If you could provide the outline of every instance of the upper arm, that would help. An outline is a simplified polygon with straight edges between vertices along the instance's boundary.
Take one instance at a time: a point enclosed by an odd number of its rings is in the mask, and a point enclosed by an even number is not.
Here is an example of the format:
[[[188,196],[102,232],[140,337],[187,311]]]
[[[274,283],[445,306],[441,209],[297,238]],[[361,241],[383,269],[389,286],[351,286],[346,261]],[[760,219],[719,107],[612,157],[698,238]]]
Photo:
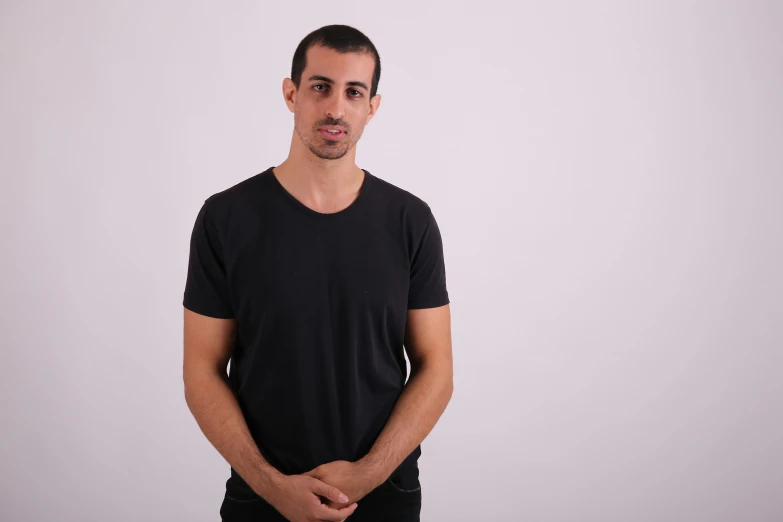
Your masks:
[[[413,370],[423,366],[432,365],[451,374],[452,370],[452,352],[450,304],[438,307],[408,310],[405,337],[405,347]]]
[[[217,372],[224,374],[233,349],[237,325],[231,300],[221,235],[217,227],[215,215],[209,198],[202,206],[196,218],[191,235],[187,276],[183,298],[184,312],[184,379],[187,381],[199,372]]]
[[[229,360],[233,351],[237,323],[235,319],[228,319],[209,317],[184,308],[184,340],[183,377],[186,382],[191,378],[201,372],[216,372],[224,374]]]
[[[210,199],[207,199],[199,211],[192,229],[185,287],[183,297],[183,305],[189,310],[210,318],[231,319],[235,316],[232,304],[231,293],[222,238],[217,226],[215,213]]]
[[[426,213],[411,225],[416,246],[411,251],[408,299],[407,305],[409,310],[414,309],[424,309],[440,307],[450,303],[446,282],[446,276],[443,244],[439,227],[430,209],[426,206]]]
[[[431,210],[427,207],[425,216],[414,224],[417,240],[411,263],[405,338],[405,346],[413,370],[424,365],[434,364],[437,368],[447,370],[450,374],[452,367],[452,357],[449,295],[447,290],[445,265],[442,240],[439,228]]]

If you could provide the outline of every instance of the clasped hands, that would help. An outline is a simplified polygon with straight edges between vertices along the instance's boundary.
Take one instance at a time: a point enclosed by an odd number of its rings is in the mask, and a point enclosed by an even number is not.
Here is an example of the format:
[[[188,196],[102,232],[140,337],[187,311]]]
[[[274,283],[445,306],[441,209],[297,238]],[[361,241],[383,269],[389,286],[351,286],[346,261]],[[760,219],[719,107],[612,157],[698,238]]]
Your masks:
[[[348,497],[348,502],[341,503],[333,501],[325,497],[321,497],[322,502],[328,507],[336,509],[341,509],[348,506],[361,499],[378,486],[373,479],[373,474],[367,466],[360,462],[351,462],[343,460],[338,460],[323,464],[303,474],[317,479],[336,488]]]
[[[323,464],[305,473],[297,475],[285,475],[276,481],[276,486],[267,494],[267,500],[288,520],[292,522],[332,521],[341,522],[350,516],[358,506],[358,501],[380,484],[376,483],[379,474],[365,461],[352,462],[340,460]]]

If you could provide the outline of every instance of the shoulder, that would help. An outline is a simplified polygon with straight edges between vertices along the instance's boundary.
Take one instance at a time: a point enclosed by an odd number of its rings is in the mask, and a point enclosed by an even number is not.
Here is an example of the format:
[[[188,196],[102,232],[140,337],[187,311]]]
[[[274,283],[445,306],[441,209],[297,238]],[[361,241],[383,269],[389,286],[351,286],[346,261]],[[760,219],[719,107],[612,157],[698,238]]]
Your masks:
[[[431,214],[431,209],[429,205],[425,200],[409,191],[376,176],[373,176],[376,182],[376,191],[378,203],[389,211],[414,221],[428,221]]]
[[[262,208],[272,189],[272,185],[268,182],[271,168],[247,178],[227,188],[208,196],[205,200],[203,206],[205,211],[213,222],[219,226],[235,219],[245,217],[247,213]]]

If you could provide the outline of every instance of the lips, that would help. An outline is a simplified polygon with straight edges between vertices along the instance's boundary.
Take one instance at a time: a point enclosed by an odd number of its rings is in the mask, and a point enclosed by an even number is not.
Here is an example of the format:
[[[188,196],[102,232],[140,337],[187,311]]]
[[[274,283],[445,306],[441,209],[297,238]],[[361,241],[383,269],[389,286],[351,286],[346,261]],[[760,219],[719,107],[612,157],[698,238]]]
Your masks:
[[[345,130],[341,127],[335,126],[327,126],[319,128],[319,132],[327,139],[332,140],[338,140],[342,138],[345,134]]]

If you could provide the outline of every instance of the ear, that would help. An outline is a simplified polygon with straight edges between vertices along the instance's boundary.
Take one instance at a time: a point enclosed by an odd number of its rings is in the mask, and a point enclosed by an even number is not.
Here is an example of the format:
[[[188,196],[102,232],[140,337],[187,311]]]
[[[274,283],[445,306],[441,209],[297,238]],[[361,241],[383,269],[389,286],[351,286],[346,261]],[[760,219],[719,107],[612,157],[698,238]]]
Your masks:
[[[282,90],[285,102],[288,107],[290,112],[295,112],[296,98],[297,90],[295,85],[293,81],[289,78],[284,78],[282,86]]]
[[[380,105],[381,99],[381,94],[376,94],[370,101],[369,111],[365,123],[366,126],[374,116],[378,109]]]

